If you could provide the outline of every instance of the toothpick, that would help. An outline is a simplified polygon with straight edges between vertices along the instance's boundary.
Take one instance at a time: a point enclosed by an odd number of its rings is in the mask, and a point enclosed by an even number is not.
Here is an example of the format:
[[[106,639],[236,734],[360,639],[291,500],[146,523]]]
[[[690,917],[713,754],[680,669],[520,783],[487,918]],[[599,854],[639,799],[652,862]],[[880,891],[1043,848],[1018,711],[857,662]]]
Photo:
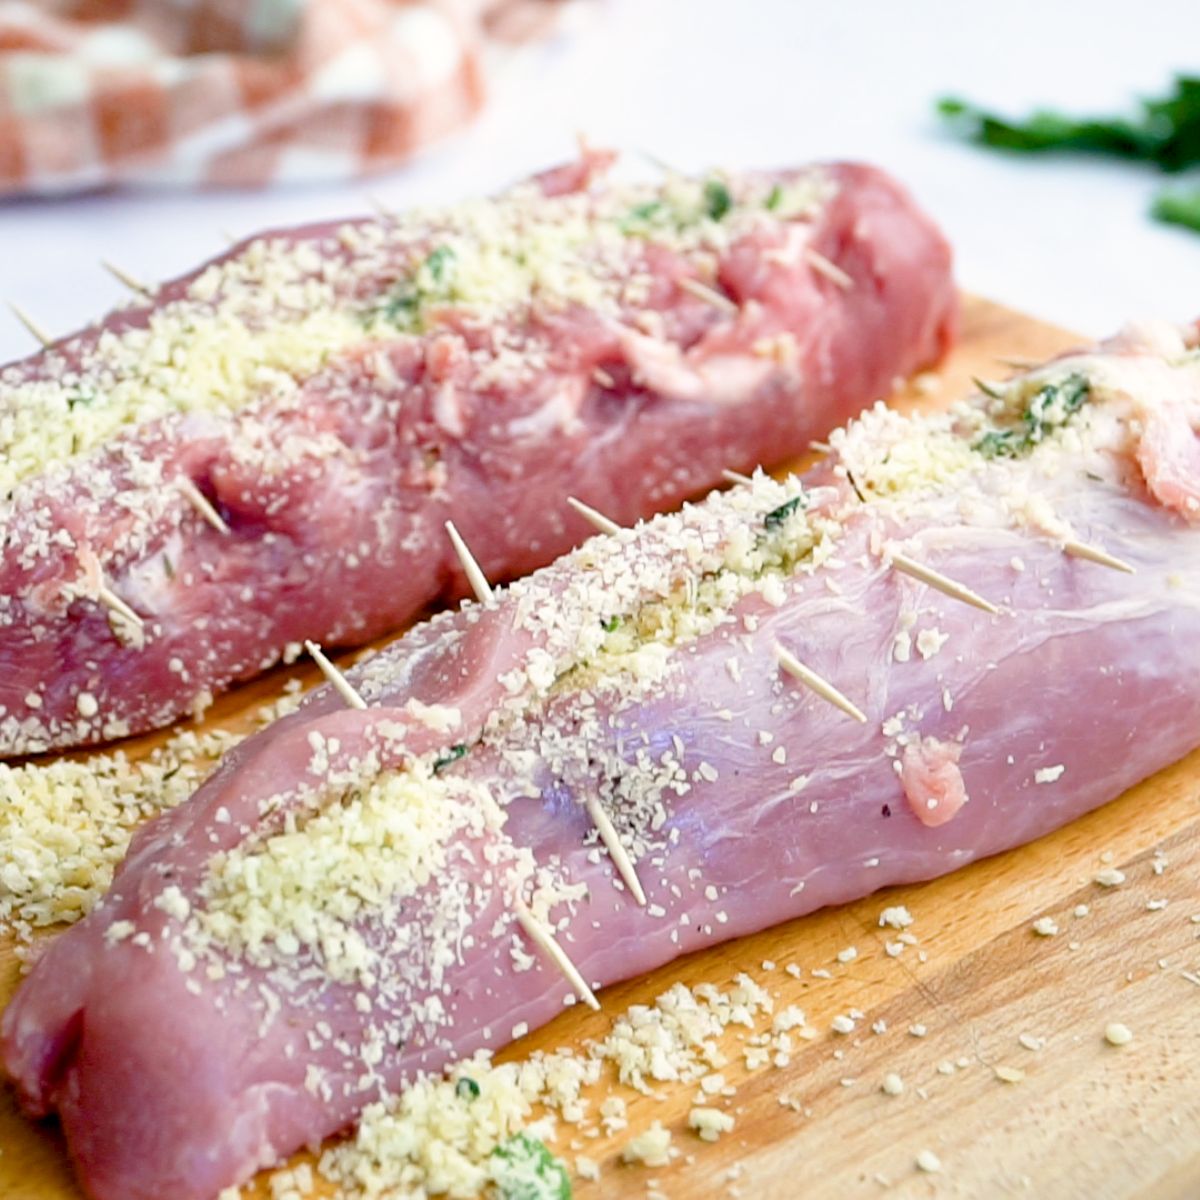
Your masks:
[[[828,455],[833,453],[832,446],[827,442],[820,440],[812,440],[809,444],[810,449],[824,455]]]
[[[964,585],[900,553],[891,553],[889,556],[893,567],[902,573],[908,575],[949,596],[994,615],[1000,611],[994,605]]]
[[[739,306],[723,294],[694,278],[686,277],[678,280],[678,286],[695,297],[724,312],[734,314],[740,311]]]
[[[1017,370],[1030,370],[1039,365],[1037,361],[1032,359],[1026,358],[1002,356],[997,356],[994,361],[1004,366]]]
[[[513,906],[514,915],[527,936],[548,956],[567,979],[582,1000],[594,1010],[599,1011],[601,1006],[597,998],[578,970],[547,928],[534,916],[522,901],[516,900]]]
[[[101,258],[100,265],[122,284],[130,290],[148,298],[153,296],[153,289],[132,275],[108,260]]]
[[[613,535],[621,532],[622,527],[601,513],[574,497],[568,496],[567,501],[568,505],[602,534]]]
[[[196,486],[191,479],[185,476],[178,476],[175,481],[175,486],[184,498],[201,516],[206,522],[223,535],[228,535],[231,529],[214,507]]]
[[[799,660],[789,651],[777,642],[773,645],[775,654],[781,668],[802,683],[819,696],[859,722],[866,723],[867,719],[865,714],[837,688]]]
[[[328,681],[351,709],[364,710],[368,707],[366,702],[350,684],[342,673],[325,655],[318,644],[307,639],[304,644],[307,651]]]
[[[452,521],[445,521],[445,527],[466,576],[480,604],[489,605],[494,602],[494,593],[483,572],[456,528]]]
[[[634,151],[664,174],[668,176],[679,176],[681,172],[661,158],[649,151],[643,148],[638,148]]]
[[[1072,539],[1067,539],[1063,544],[1063,550],[1067,555],[1087,560],[1100,565],[1129,574],[1136,574],[1136,569],[1130,564],[1097,547]]]
[[[597,797],[593,796],[586,801],[587,811],[616,868],[638,904],[644,907],[647,903],[647,899],[633,863],[608,815]]]
[[[381,218],[391,222],[395,222],[397,218],[397,213],[386,205],[380,198],[373,194],[367,194],[366,198],[369,205],[377,214]]]
[[[730,469],[724,469],[722,473],[723,478],[729,482],[741,485],[748,485],[753,483],[752,477]]]
[[[26,313],[14,303],[8,301],[8,306],[13,314],[26,329],[43,347],[48,348],[53,345],[54,339],[36,322]]]
[[[810,266],[819,273],[823,275],[845,291],[853,290],[854,284],[853,278],[842,269],[818,252],[810,248],[806,248],[805,257]]]
[[[128,622],[139,630],[144,628],[144,619],[137,613],[119,596],[105,584],[101,583],[97,590],[96,597],[97,601],[111,612]]]

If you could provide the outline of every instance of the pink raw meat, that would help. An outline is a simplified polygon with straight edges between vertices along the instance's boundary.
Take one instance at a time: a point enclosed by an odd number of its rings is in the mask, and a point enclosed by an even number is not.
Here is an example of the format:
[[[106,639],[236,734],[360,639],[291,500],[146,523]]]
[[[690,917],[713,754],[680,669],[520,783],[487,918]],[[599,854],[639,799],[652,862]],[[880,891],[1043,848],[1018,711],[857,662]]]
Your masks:
[[[516,578],[579,543],[589,529],[563,502],[571,493],[628,523],[719,483],[722,470],[781,462],[891,390],[894,379],[940,359],[954,334],[956,301],[945,240],[900,187],[876,169],[844,164],[731,178],[715,193],[717,218],[696,218],[691,242],[667,221],[611,218],[623,192],[605,181],[606,155],[596,155],[501,199],[509,216],[532,205],[545,228],[591,220],[581,251],[588,278],[557,278],[553,246],[536,287],[485,306],[452,292],[425,303],[414,288],[444,244],[487,221],[476,209],[270,232],[50,350],[0,371],[0,418],[27,405],[31,388],[73,379],[48,421],[70,423],[163,354],[151,339],[132,367],[103,368],[110,339],[159,319],[210,321],[213,269],[248,272],[246,330],[288,302],[288,321],[310,312],[305,286],[321,284],[332,263],[336,310],[375,321],[383,297],[403,321],[422,303],[418,326],[382,330],[332,354],[311,376],[292,381],[265,369],[242,408],[171,413],[116,430],[100,444],[17,482],[4,505],[5,550],[0,569],[0,756],[101,741],[165,725],[228,686],[267,668],[306,638],[353,646],[395,628],[430,604],[462,593],[463,581],[442,527],[453,518],[492,579]],[[304,266],[278,297],[261,279],[272,246]],[[229,526],[227,535],[208,524],[173,486],[179,477],[193,482]],[[97,601],[104,583],[145,621],[141,639]],[[663,212],[676,181],[629,192],[637,212]],[[807,188],[814,201],[784,215],[773,198]],[[525,252],[504,242],[507,268],[484,271],[484,294]]]
[[[645,971],[686,952],[894,884],[924,880],[1037,837],[1102,804],[1200,744],[1200,675],[1180,649],[1200,639],[1200,529],[1150,493],[1139,463],[1141,432],[1158,410],[1200,413],[1200,357],[1177,336],[1169,356],[1147,347],[1071,354],[1008,386],[1005,413],[984,397],[943,417],[907,419],[881,408],[831,438],[835,456],[798,482],[764,479],[584,547],[478,605],[425,622],[349,676],[370,707],[351,711],[329,687],[236,750],[190,801],[143,829],[99,908],[51,944],[3,1017],[3,1061],[31,1115],[58,1111],[85,1188],[97,1200],[210,1200],[221,1188],[342,1127],[383,1090],[552,1018],[572,992],[512,919],[518,898],[552,923],[559,943],[595,987]],[[982,434],[994,420],[1010,428],[1033,393],[1066,378],[1087,380],[1087,403],[1012,457],[986,458]],[[650,904],[643,909],[620,883],[584,805],[601,802],[637,867]],[[972,587],[999,608],[985,614],[889,567],[899,552]],[[861,724],[779,669],[780,644],[847,695],[868,717]],[[431,819],[446,822],[432,874],[404,873],[384,884],[389,863],[425,844],[416,830]],[[217,935],[211,922],[278,894],[286,897],[267,929],[243,919]],[[1062,553],[1066,538],[1095,543],[1136,569],[1132,575]],[[932,823],[904,801],[930,788],[954,802]],[[365,806],[369,789],[399,779],[417,790],[374,811]],[[216,881],[232,860],[254,873],[227,894]],[[291,894],[277,891],[276,877],[302,881]]]

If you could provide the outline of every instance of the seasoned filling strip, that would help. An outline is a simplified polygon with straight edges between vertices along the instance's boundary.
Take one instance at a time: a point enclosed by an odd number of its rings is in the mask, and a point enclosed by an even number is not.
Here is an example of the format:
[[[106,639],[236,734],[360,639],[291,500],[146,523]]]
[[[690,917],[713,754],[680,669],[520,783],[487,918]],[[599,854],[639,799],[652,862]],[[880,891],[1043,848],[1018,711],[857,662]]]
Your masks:
[[[833,191],[833,180],[817,170],[790,178],[713,176],[705,181],[671,177],[665,183],[603,186],[550,194],[534,181],[492,198],[319,229],[256,237],[183,282],[163,289],[151,307],[135,302],[115,326],[59,342],[34,373],[18,363],[0,373],[0,495],[10,496],[20,482],[97,450],[122,430],[176,414],[233,412],[253,402],[300,403],[302,384],[332,359],[365,346],[443,327],[497,335],[480,354],[511,378],[530,377],[539,367],[526,327],[540,318],[578,306],[636,330],[639,316],[656,310],[649,302],[660,256],[680,257],[697,283],[717,288],[718,254],[763,224],[804,231]]]

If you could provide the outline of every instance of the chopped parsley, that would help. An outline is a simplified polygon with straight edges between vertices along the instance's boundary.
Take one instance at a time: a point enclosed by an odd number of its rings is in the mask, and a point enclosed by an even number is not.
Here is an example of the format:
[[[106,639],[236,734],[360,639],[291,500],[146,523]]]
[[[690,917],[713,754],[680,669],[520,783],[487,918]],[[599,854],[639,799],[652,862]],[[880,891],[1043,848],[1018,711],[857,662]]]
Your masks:
[[[519,1132],[509,1138],[492,1152],[490,1164],[490,1176],[501,1200],[571,1200],[572,1190],[569,1176],[564,1163],[550,1152],[543,1142],[524,1132]]]
[[[66,402],[69,410],[79,405],[89,405],[95,402],[99,394],[94,387],[87,385],[79,385],[69,391],[66,395]]]
[[[782,203],[784,192],[781,184],[776,183],[772,188],[764,203],[764,207],[770,211],[775,211]]]
[[[440,285],[448,281],[455,264],[455,252],[448,246],[439,246],[430,253],[424,265],[435,282]]]
[[[466,1100],[472,1100],[478,1098],[481,1090],[479,1084],[473,1079],[467,1076],[463,1076],[458,1079],[455,1086],[455,1091],[458,1098]]]
[[[719,180],[711,179],[704,184],[704,199],[705,211],[708,217],[715,221],[721,221],[733,207],[733,201],[727,186]]]
[[[1016,458],[1029,451],[1046,437],[1049,431],[1065,423],[1068,418],[1080,410],[1090,394],[1090,383],[1083,375],[1071,374],[1059,382],[1044,384],[1033,396],[1021,419],[1022,424],[1014,428],[989,431],[973,444],[973,448],[987,458]]]
[[[800,493],[766,514],[763,520],[764,527],[768,530],[773,530],[782,526],[795,512],[799,508],[806,505],[806,497]]]
[[[602,628],[608,633],[614,632],[621,625],[621,618],[618,616],[613,616],[609,618],[601,621]]]
[[[446,753],[435,760],[432,767],[433,774],[437,774],[446,767],[464,757],[468,751],[465,744],[460,743],[452,746]]]
[[[625,233],[631,232],[638,227],[643,227],[652,223],[663,214],[664,208],[662,201],[652,200],[633,207],[621,222],[621,230]]]
[[[456,263],[456,254],[450,246],[440,246],[433,249],[418,269],[408,278],[397,284],[377,312],[392,324],[411,325],[415,323],[423,306],[430,301],[448,298]]]

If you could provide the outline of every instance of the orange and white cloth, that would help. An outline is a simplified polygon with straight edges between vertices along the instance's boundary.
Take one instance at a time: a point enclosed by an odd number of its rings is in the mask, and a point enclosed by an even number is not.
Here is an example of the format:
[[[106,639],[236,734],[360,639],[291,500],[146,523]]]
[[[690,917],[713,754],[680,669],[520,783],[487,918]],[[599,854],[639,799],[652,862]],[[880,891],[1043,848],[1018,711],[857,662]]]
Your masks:
[[[60,193],[115,184],[238,185],[360,177],[386,168],[470,119],[483,104],[485,61],[494,49],[542,30],[561,0],[0,0],[0,195]]]

